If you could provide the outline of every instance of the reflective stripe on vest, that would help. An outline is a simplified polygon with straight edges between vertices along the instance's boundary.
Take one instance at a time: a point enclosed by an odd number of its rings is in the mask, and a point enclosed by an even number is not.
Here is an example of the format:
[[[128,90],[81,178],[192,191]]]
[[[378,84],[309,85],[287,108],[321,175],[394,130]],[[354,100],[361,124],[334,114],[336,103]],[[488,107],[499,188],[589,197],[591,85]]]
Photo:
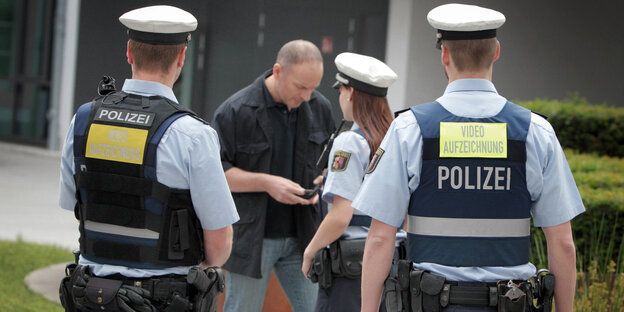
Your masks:
[[[529,262],[531,201],[526,184],[526,152],[525,143],[531,116],[529,111],[508,101],[499,114],[486,118],[469,118],[453,115],[436,102],[411,107],[423,135],[423,159],[419,185],[411,196],[408,214],[408,257],[415,262],[427,262],[452,266],[514,266]]]

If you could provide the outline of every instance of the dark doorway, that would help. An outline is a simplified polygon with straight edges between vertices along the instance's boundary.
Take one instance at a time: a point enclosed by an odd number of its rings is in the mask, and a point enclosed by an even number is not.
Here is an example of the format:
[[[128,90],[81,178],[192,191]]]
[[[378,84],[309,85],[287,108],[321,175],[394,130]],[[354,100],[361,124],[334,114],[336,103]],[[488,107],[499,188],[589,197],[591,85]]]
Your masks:
[[[215,1],[210,2],[206,38],[206,64],[204,70],[205,75],[203,93],[199,98],[203,99],[201,115],[210,120],[217,107],[230,95],[249,84],[263,72],[272,66],[279,48],[285,43],[294,39],[306,39],[318,45],[323,51],[325,72],[319,91],[332,101],[337,118],[341,117],[338,101],[338,93],[331,88],[336,71],[333,58],[340,53],[348,51],[366,54],[383,60],[385,54],[388,8],[388,1],[366,0],[349,0],[341,1],[319,0],[315,1],[295,0],[262,0],[253,2],[245,0]]]
[[[47,135],[48,113],[50,90],[50,78],[53,20],[55,1],[37,0],[26,0],[22,1],[8,0],[0,0],[0,99],[0,137],[7,140],[11,140],[40,145],[45,144]]]

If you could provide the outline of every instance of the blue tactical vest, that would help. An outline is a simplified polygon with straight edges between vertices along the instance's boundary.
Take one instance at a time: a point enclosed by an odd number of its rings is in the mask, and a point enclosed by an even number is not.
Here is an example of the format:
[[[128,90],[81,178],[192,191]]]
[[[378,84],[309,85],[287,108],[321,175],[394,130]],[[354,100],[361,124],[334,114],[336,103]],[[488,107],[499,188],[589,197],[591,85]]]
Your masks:
[[[156,153],[159,142],[167,128],[177,119],[186,115],[195,116],[192,112],[176,103],[158,96],[146,97],[116,91],[79,107],[75,117],[74,141],[75,177],[78,203],[77,211],[80,221],[80,245],[81,255],[88,260],[103,264],[119,265],[144,269],[160,269],[169,267],[196,265],[202,261],[204,256],[202,228],[194,211],[189,190],[174,189],[158,182],[156,176]]]
[[[485,118],[470,118],[453,115],[436,102],[411,107],[423,135],[422,165],[419,186],[411,195],[408,213],[408,258],[416,263],[427,262],[450,266],[514,266],[529,263],[531,198],[527,188],[525,163],[527,158],[525,144],[531,117],[530,111],[508,101],[496,116]]]

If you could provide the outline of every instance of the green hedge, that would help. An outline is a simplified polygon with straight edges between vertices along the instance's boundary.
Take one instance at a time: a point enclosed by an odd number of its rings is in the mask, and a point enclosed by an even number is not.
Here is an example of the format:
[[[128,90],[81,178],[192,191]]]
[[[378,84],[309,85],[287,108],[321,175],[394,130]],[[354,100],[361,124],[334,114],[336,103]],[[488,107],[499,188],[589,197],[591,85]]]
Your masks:
[[[618,272],[624,272],[624,159],[586,154],[582,154],[566,148],[565,153],[587,211],[574,219],[572,223],[574,237],[577,248],[577,261],[580,271],[586,271],[591,261],[596,260],[601,270],[605,271],[610,260],[615,261]],[[535,229],[532,244],[532,261],[541,267],[546,267],[545,240],[541,231]]]
[[[548,116],[548,121],[552,124],[563,147],[585,152],[620,157],[624,156],[624,108],[588,104],[586,100],[576,95],[564,101],[538,99],[538,100],[516,103],[535,112]]]

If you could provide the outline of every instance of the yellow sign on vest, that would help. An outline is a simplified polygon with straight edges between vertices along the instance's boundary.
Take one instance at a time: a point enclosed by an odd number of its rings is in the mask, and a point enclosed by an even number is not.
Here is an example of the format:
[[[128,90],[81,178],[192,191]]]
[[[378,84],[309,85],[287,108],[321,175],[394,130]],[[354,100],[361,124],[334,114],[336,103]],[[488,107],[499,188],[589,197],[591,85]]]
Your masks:
[[[136,164],[142,164],[143,162],[148,130],[97,124],[92,124],[88,134],[85,157]]]
[[[507,134],[506,123],[475,123],[447,122],[440,122],[440,152],[439,157],[444,158],[507,158]]]

